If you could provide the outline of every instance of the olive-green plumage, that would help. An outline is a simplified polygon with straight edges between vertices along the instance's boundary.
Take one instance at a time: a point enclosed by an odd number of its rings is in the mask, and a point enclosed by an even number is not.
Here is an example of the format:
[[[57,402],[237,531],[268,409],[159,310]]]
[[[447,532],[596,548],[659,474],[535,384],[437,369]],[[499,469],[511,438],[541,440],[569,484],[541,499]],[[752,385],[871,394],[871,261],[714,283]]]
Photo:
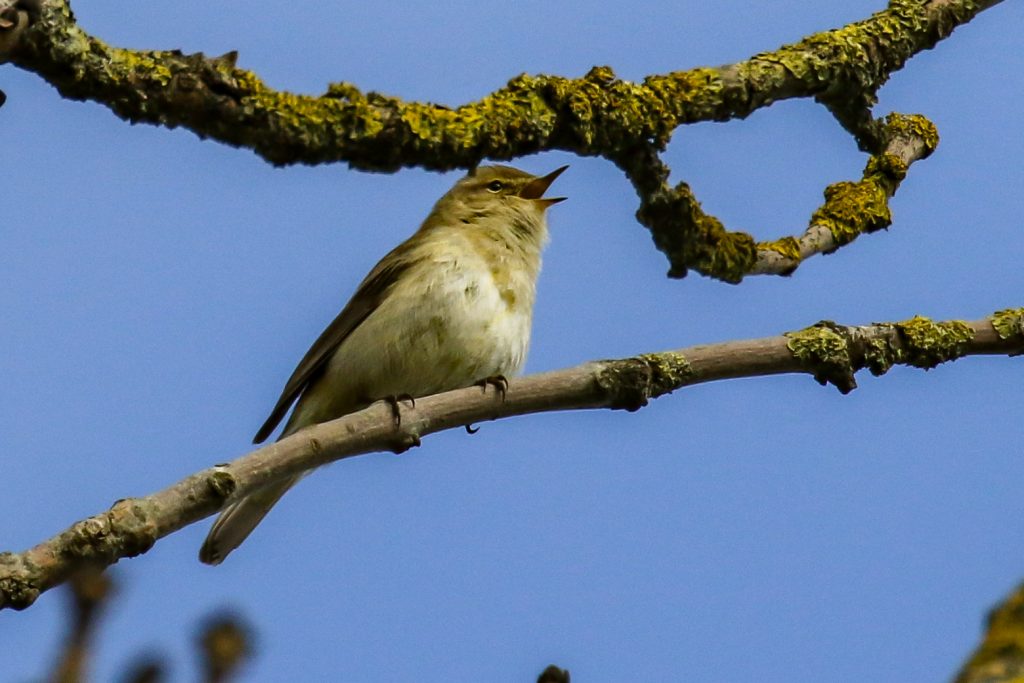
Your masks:
[[[270,415],[253,440],[259,444],[271,434],[294,402],[295,407],[282,433],[283,438],[309,425],[324,422],[361,409],[376,400],[403,395],[419,397],[466,386],[490,377],[515,375],[522,368],[528,350],[536,281],[541,266],[541,251],[547,240],[546,209],[563,198],[543,198],[543,193],[565,167],[540,178],[507,166],[484,166],[471,171],[440,199],[416,233],[385,256],[365,278],[348,304],[314,343],[295,369]],[[200,551],[201,561],[216,565],[244,540],[276,502],[300,477],[293,477],[271,485],[229,505],[220,513]]]

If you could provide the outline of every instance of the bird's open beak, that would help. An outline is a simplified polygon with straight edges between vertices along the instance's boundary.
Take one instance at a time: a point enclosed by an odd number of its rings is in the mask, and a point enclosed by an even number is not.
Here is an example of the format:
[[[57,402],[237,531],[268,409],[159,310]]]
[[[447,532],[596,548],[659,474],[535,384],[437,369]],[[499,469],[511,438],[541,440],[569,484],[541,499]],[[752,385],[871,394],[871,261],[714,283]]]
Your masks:
[[[519,194],[521,198],[536,200],[549,206],[559,202],[564,201],[567,197],[561,197],[547,198],[543,197],[544,193],[559,175],[567,169],[569,165],[565,165],[542,177],[535,178],[523,187]]]

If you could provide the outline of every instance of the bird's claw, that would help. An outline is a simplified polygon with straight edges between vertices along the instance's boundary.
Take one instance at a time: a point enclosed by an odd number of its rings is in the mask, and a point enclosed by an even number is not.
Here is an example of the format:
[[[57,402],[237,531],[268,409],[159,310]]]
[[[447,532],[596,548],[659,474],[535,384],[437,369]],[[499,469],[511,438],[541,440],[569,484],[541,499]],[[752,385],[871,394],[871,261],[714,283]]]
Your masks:
[[[415,408],[415,398],[411,395],[407,393],[403,394],[387,396],[383,400],[390,405],[395,428],[401,427],[401,418],[400,403],[408,403],[410,408]]]
[[[503,375],[493,375],[480,380],[475,383],[477,386],[481,386],[485,393],[488,385],[493,386],[500,396],[503,401],[509,384],[507,378]]]

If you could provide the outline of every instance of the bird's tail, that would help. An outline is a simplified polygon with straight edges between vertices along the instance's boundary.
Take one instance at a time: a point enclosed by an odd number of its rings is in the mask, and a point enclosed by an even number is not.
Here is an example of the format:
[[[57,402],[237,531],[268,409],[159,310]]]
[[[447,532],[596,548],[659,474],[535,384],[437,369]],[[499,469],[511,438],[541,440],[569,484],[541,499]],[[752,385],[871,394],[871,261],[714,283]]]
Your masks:
[[[220,564],[228,554],[240,545],[284,494],[301,478],[301,474],[274,483],[249,495],[230,505],[222,511],[210,530],[199,552],[199,558],[201,562],[212,565]]]

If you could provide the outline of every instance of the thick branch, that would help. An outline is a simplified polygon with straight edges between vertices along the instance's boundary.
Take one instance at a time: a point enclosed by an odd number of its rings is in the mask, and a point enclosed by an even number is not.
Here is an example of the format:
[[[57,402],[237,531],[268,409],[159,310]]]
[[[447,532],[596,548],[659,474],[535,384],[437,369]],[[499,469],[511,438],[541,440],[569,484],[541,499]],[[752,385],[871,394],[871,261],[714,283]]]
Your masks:
[[[901,323],[848,327],[825,323],[782,336],[702,346],[617,360],[591,362],[574,368],[512,380],[504,399],[476,386],[416,400],[415,406],[403,409],[400,427],[395,426],[390,406],[379,403],[364,410],[305,430],[233,461],[198,472],[148,497],[119,500],[110,510],[76,523],[60,534],[22,553],[0,553],[0,607],[26,608],[42,593],[65,580],[82,563],[104,565],[145,552],[159,539],[218,511],[227,501],[244,496],[277,479],[350,456],[379,451],[399,452],[418,444],[421,436],[486,420],[548,411],[601,408],[636,410],[652,399],[686,386],[722,379],[792,373],[810,373],[821,383],[832,383],[845,393],[854,387],[854,373],[862,367],[881,375],[895,363],[925,368],[966,355],[1024,353],[1024,309],[1003,311],[980,321],[935,323],[920,317]]]
[[[363,170],[390,170],[413,165],[436,169],[471,166],[483,158],[505,159],[542,150],[558,149],[609,158],[650,141],[662,146],[680,124],[740,118],[782,99],[817,96],[848,88],[872,93],[915,54],[929,48],[998,0],[971,2],[964,0],[894,0],[887,9],[861,22],[820,34],[732,65],[650,76],[639,84],[617,79],[608,67],[595,68],[584,79],[523,75],[481,100],[454,109],[363,92],[350,83],[333,84],[322,97],[301,95],[271,89],[253,73],[236,67],[234,52],[217,59],[171,51],[138,51],[112,47],[77,26],[66,0],[46,0],[39,20],[11,56],[12,62],[45,78],[67,98],[98,101],[129,121],[186,127],[205,137],[252,149],[274,164],[344,162]]]
[[[32,27],[11,24],[6,42],[0,25],[0,55],[48,79],[65,97],[100,101],[126,120],[189,128],[201,136],[252,149],[274,164],[344,162],[363,170],[393,170],[403,166],[443,169],[472,166],[484,158],[507,159],[539,151],[559,149],[612,160],[626,172],[641,198],[638,218],[670,261],[669,276],[682,277],[690,269],[732,283],[750,274],[790,274],[807,255],[835,250],[858,235],[890,224],[887,201],[910,165],[934,148],[934,133],[915,153],[892,153],[892,118],[876,121],[871,113],[877,90],[916,53],[931,47],[998,0],[892,0],[886,9],[863,21],[823,33],[731,65],[648,76],[641,84],[621,80],[607,67],[594,67],[584,78],[521,75],[487,97],[454,109],[364,92],[349,83],[332,84],[322,97],[299,95],[271,89],[252,72],[237,68],[235,52],[216,58],[173,51],[135,51],[110,46],[77,27],[66,0],[17,0],[16,6],[32,6]],[[668,185],[670,170],[659,157],[677,127],[692,122],[741,118],[776,101],[809,96],[824,104],[872,157],[862,182],[831,185],[827,200],[805,235],[758,244],[748,233],[728,231],[717,218],[704,213],[686,182]]]

